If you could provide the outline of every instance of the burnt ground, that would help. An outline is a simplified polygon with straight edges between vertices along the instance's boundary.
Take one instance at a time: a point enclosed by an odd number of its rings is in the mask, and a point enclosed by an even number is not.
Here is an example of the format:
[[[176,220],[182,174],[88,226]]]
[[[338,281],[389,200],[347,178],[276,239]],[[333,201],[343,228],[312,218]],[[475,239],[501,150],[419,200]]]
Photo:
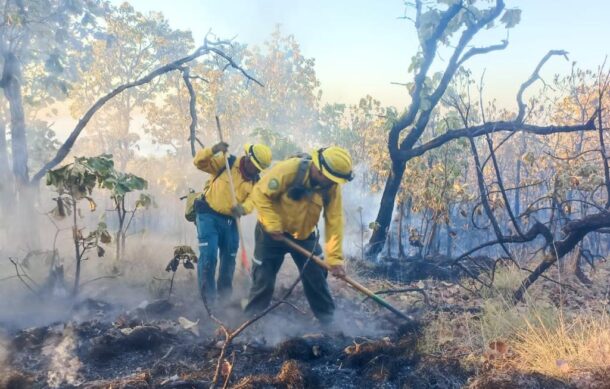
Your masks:
[[[118,318],[115,322],[95,320],[19,330],[9,335],[8,354],[4,382],[5,387],[48,387],[54,384],[60,387],[104,388],[108,387],[143,388],[197,388],[209,387],[222,338],[217,336],[197,336],[170,319],[154,318],[145,321],[136,313]],[[336,331],[314,332],[289,338],[272,345],[265,343],[265,339],[245,335],[243,339],[238,338],[229,350],[229,355],[235,355],[232,385],[248,388],[269,387],[328,387],[347,388],[370,387],[461,387],[474,372],[466,370],[454,361],[437,360],[423,357],[417,353],[417,341],[420,328],[419,324],[411,323],[400,326],[390,334],[379,339],[352,337]]]
[[[438,311],[451,312],[453,307],[476,310],[478,303],[462,294],[451,297],[441,293],[442,305],[427,306],[416,292],[416,298],[388,297],[393,303],[412,315],[414,320],[408,323],[400,322],[354,292],[342,287],[336,279],[331,283],[338,307],[336,322],[331,328],[321,328],[311,316],[301,290],[297,288],[290,299],[294,306],[285,304],[252,326],[236,339],[228,351],[222,370],[223,376],[233,367],[229,387],[242,388],[369,388],[373,387],[386,388],[572,388],[576,385],[538,374],[496,369],[488,364],[465,362],[464,355],[423,352],[419,346],[426,321]],[[197,295],[186,288],[169,300],[157,300],[135,307],[116,306],[99,299],[84,299],[65,308],[68,319],[28,328],[5,324],[0,345],[2,367],[0,388],[206,388],[210,386],[219,352],[224,338],[205,314]],[[232,327],[242,322],[238,300],[233,305],[218,311],[218,315]],[[190,329],[180,317],[199,322]],[[597,382],[610,382],[610,375],[597,378]]]

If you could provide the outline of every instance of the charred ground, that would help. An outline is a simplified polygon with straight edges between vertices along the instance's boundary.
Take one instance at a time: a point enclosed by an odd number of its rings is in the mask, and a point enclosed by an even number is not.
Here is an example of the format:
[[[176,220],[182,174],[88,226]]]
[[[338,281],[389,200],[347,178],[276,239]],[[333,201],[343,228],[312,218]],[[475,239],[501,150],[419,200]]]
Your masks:
[[[330,328],[322,328],[312,319],[299,286],[290,300],[249,328],[232,343],[222,364],[221,381],[230,373],[228,387],[251,388],[273,387],[296,388],[336,387],[341,388],[373,387],[396,388],[485,388],[538,387],[542,388],[607,387],[609,370],[573,373],[562,379],[518,369],[510,343],[504,346],[464,347],[466,333],[460,333],[461,323],[466,316],[473,321],[482,320],[482,300],[454,283],[430,279],[406,284],[392,283],[373,278],[370,268],[361,267],[361,279],[377,289],[408,290],[400,293],[389,293],[388,300],[413,317],[413,322],[399,322],[334,279],[331,285],[338,304],[337,324]],[[210,387],[223,339],[216,325],[206,317],[203,305],[187,285],[181,285],[170,300],[156,300],[133,307],[114,305],[103,300],[89,298],[73,303],[67,316],[72,319],[24,329],[14,324],[5,324],[3,334],[4,355],[2,387],[11,388],[49,387],[80,388],[204,388]],[[431,349],[429,335],[438,336],[439,332],[430,332],[430,328],[440,322],[452,326],[452,336],[433,342],[441,348]],[[238,301],[218,315],[232,327],[242,322]],[[566,294],[561,301],[568,306],[578,304],[582,297]],[[556,285],[549,283],[540,286],[543,293],[557,293]],[[603,299],[603,292],[590,292],[590,299]]]

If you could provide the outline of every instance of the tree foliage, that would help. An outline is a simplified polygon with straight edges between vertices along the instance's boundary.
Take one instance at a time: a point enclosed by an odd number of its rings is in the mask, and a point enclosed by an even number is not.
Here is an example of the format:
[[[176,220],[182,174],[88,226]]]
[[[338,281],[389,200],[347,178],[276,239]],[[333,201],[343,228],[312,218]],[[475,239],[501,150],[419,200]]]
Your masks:
[[[91,213],[96,210],[97,205],[91,196],[94,188],[100,185],[113,169],[112,155],[101,155],[97,157],[77,157],[74,162],[54,170],[49,171],[46,176],[46,185],[54,188],[57,193],[55,208],[50,213],[56,219],[60,220],[72,214],[72,237],[75,250],[75,261],[76,265],[73,294],[77,295],[80,284],[81,262],[87,259],[86,254],[91,249],[96,249],[98,257],[104,256],[105,250],[102,244],[108,244],[111,240],[106,223],[101,222],[91,231],[87,234],[84,233],[85,228],[81,228],[78,222],[82,215],[78,205],[81,200],[87,199]]]
[[[139,209],[145,210],[154,205],[152,196],[142,191],[148,188],[148,182],[141,177],[131,173],[126,173],[113,169],[104,176],[100,182],[100,187],[110,190],[110,196],[117,216],[118,224],[116,235],[116,260],[122,259],[124,255],[126,238],[127,232],[136,213]],[[133,205],[131,209],[127,207],[126,199],[127,195],[136,191],[141,192]]]
[[[81,80],[72,93],[73,101],[71,108],[74,117],[78,117],[102,95],[118,86],[140,78],[161,65],[186,54],[193,46],[191,33],[172,29],[165,18],[159,13],[141,14],[126,2],[102,15],[106,29],[91,45],[91,55],[81,63]],[[94,118],[92,123],[96,131],[88,137],[89,153],[96,153],[111,149],[120,169],[125,169],[128,160],[134,157],[134,151],[139,148],[138,144],[140,137],[132,128],[133,119],[141,112],[143,106],[158,97],[167,86],[168,79],[163,79],[127,90],[108,102],[101,112]]]

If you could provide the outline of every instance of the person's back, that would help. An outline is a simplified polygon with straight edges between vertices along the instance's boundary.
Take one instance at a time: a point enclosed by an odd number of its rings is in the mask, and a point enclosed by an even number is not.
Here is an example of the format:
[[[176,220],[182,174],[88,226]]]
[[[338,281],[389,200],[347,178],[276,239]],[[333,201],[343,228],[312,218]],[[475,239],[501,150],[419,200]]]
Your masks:
[[[351,158],[346,151],[337,147],[332,147],[314,152],[310,158],[293,158],[280,162],[267,171],[264,177],[255,185],[251,197],[258,214],[258,222],[255,232],[255,244],[253,275],[253,284],[250,294],[250,300],[244,311],[251,314],[262,310],[267,307],[272,297],[276,275],[280,268],[286,253],[290,253],[301,272],[305,293],[316,317],[323,322],[331,321],[334,310],[334,306],[326,280],[326,271],[315,264],[308,264],[305,269],[307,258],[283,244],[282,239],[291,239],[309,251],[321,255],[322,251],[314,232],[322,212],[325,220],[325,242],[326,260],[336,274],[344,274],[342,253],[343,223],[342,201],[340,184],[351,180]],[[334,162],[336,171],[331,166]]]

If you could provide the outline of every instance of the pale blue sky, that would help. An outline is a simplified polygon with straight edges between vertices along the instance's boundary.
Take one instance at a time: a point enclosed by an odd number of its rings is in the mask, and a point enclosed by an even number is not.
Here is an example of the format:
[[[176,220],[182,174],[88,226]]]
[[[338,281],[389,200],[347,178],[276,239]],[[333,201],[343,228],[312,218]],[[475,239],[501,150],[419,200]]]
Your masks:
[[[353,103],[366,94],[370,94],[384,103],[404,107],[408,102],[407,92],[399,86],[389,85],[393,81],[402,82],[411,81],[406,69],[417,48],[416,36],[411,22],[396,18],[404,13],[402,0],[186,0],[129,0],[137,10],[144,11],[154,10],[163,12],[174,28],[190,29],[199,43],[210,28],[219,36],[228,38],[237,35],[237,41],[258,45],[268,37],[276,24],[280,24],[284,33],[294,34],[305,55],[316,59],[316,70],[321,82],[324,100]],[[468,63],[478,77],[486,69],[486,97],[497,97],[502,104],[512,104],[519,84],[527,78],[542,56],[550,49],[567,49],[571,61],[576,61],[584,67],[596,68],[610,51],[610,2],[602,0],[506,0],[507,7],[518,7],[523,11],[521,23],[510,31],[509,46],[505,51],[474,58]],[[542,73],[549,79],[554,73],[569,73],[570,63],[560,58],[554,58]],[[486,44],[498,42],[505,37],[505,30],[484,31],[475,43]]]

